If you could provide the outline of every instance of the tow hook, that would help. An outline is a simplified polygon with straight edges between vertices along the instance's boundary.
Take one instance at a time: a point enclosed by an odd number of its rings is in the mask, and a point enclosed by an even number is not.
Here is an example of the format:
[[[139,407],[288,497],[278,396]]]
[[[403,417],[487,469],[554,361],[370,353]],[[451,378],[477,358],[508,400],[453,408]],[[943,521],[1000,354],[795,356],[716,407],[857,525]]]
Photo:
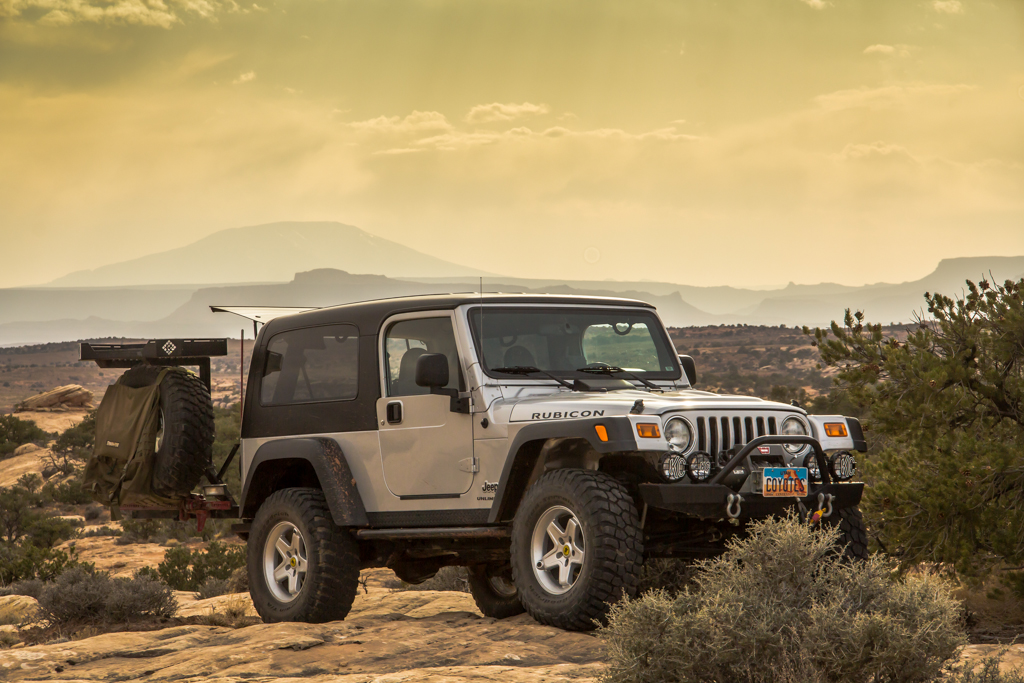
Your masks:
[[[817,497],[819,513],[824,510],[819,518],[826,518],[830,517],[833,511],[832,505],[834,497],[833,494],[819,493]]]
[[[743,501],[743,497],[739,494],[730,494],[727,497],[726,511],[727,515],[730,519],[735,519],[739,517],[741,513],[741,505]]]

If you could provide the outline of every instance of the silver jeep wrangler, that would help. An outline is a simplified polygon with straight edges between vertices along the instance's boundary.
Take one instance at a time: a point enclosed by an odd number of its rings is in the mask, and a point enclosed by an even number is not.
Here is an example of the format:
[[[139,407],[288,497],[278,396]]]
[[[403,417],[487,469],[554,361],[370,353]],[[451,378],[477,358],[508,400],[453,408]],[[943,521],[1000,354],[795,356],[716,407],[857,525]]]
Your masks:
[[[446,566],[467,566],[472,594],[484,615],[501,619],[526,611],[540,622],[572,630],[593,629],[616,599],[636,592],[642,563],[650,557],[702,558],[721,552],[728,537],[743,533],[747,521],[794,510],[840,528],[846,554],[853,558],[866,555],[866,536],[858,507],[864,484],[851,482],[857,468],[851,451],[867,450],[858,420],[839,416],[810,416],[801,408],[743,396],[726,396],[695,390],[696,372],[691,358],[678,355],[653,306],[637,300],[569,296],[469,294],[388,299],[326,308],[273,318],[261,328],[254,350],[242,416],[240,530],[248,539],[249,579],[254,606],[265,621],[324,621],[345,618],[354,599],[361,568],[389,566],[403,581],[419,584]]]

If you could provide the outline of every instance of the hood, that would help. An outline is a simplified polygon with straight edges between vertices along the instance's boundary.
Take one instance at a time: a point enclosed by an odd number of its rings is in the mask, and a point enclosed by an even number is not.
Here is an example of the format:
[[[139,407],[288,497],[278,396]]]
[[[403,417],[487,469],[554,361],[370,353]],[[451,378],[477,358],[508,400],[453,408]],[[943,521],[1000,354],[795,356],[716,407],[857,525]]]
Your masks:
[[[604,393],[564,392],[509,400],[513,403],[509,422],[520,422],[540,420],[622,416],[629,414],[637,400],[643,400],[643,415],[656,415],[684,410],[719,410],[742,409],[776,410],[806,414],[805,410],[789,405],[746,396],[722,395],[694,390],[682,390],[663,393],[651,393],[638,389]]]

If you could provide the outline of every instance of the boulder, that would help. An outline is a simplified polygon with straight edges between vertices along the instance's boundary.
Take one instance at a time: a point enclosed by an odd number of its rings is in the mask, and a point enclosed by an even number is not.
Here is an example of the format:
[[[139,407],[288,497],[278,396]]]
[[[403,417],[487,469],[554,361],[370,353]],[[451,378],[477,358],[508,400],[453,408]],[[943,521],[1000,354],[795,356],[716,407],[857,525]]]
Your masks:
[[[43,450],[42,447],[37,445],[33,443],[29,443],[19,446],[13,453],[14,457],[25,455],[32,452],[36,451]]]
[[[19,595],[10,595],[0,597],[0,624],[11,625],[15,625],[34,620],[38,610],[38,602],[33,598],[29,596]]]
[[[71,408],[86,409],[92,404],[93,398],[92,392],[79,385],[66,385],[27,398],[15,406],[15,412],[32,411],[63,411]]]

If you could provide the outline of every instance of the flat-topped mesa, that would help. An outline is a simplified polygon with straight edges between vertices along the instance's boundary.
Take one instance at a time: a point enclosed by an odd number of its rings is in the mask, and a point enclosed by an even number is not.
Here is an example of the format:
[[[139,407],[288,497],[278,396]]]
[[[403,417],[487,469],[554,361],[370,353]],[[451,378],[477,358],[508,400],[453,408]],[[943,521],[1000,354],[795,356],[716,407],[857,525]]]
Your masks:
[[[76,409],[85,409],[90,407],[93,401],[93,393],[79,385],[72,384],[56,388],[30,397],[15,405],[14,412]]]

